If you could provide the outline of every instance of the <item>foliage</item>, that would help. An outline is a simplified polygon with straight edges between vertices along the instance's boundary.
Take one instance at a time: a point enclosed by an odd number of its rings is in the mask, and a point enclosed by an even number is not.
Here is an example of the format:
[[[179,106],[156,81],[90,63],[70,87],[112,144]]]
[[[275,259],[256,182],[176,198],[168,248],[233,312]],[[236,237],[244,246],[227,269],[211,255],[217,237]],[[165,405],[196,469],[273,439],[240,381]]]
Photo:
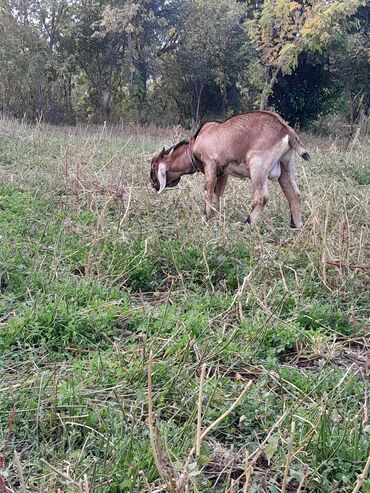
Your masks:
[[[328,111],[345,114],[350,126],[350,135],[369,108],[368,74],[369,54],[369,9],[364,0],[307,1],[269,0],[259,2],[202,0],[120,0],[114,3],[107,0],[0,0],[0,111],[4,114],[33,121],[37,119],[53,123],[98,122],[132,122],[192,125],[208,118],[224,118],[236,113],[268,105],[280,109],[292,121],[305,125]],[[319,80],[314,84],[308,70],[311,63]],[[352,81],[346,74],[356,74]]]
[[[331,113],[337,105],[338,97],[336,87],[332,85],[332,76],[329,61],[325,55],[301,54],[298,59],[299,62],[297,67],[291,74],[287,74],[279,77],[273,89],[271,98],[276,111],[292,124],[298,124],[303,127],[308,127],[311,122],[324,115]]]
[[[338,41],[351,26],[351,18],[365,2],[364,0],[337,0],[333,2],[324,2],[320,0],[311,0],[307,2],[302,2],[282,0],[265,0],[259,9],[258,7],[246,24],[247,31],[260,56],[260,61],[264,68],[264,74],[265,86],[261,95],[261,109],[264,108],[280,73],[289,74],[297,67],[299,54],[306,52],[321,52],[329,48]]]

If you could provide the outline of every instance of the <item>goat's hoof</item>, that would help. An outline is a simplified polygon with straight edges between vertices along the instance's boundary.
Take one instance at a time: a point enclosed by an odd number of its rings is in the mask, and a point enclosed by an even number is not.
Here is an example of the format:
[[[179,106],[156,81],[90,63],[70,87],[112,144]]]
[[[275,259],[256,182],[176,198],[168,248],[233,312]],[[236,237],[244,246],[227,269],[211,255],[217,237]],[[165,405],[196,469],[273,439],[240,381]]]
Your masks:
[[[250,216],[248,216],[245,222],[245,224],[251,224],[251,220]]]
[[[297,225],[293,222],[290,223],[290,228],[293,229],[300,230],[302,227],[302,225]]]
[[[301,229],[302,227],[302,225],[300,221],[299,224],[296,224],[293,219],[293,217],[291,214],[290,223],[290,228],[295,229]]]

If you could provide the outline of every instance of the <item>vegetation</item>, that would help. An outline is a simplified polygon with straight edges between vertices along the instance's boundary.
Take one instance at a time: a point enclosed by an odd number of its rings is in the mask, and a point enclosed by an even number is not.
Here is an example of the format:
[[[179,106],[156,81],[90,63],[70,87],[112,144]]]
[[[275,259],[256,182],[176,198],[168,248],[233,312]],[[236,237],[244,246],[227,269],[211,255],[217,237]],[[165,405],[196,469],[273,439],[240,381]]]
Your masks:
[[[218,118],[257,108],[273,107],[291,122],[307,126],[328,113],[339,113],[345,118],[350,138],[364,116],[369,114],[370,96],[369,85],[369,3],[365,0],[257,0],[116,0],[0,0],[0,113],[30,121],[71,124],[78,122],[133,122],[189,126],[209,118]],[[307,103],[307,86],[315,96]],[[311,80],[307,82],[307,65]],[[293,76],[294,88],[289,84]]]
[[[369,188],[370,182],[368,129],[370,101],[369,66],[369,1],[363,0],[0,0],[0,492],[130,493],[354,493],[370,491],[369,354]],[[298,165],[298,181],[302,190],[304,226],[300,231],[290,230],[287,203],[278,187],[271,183],[271,197],[261,225],[256,229],[244,224],[250,202],[248,186],[244,181],[230,180],[223,209],[207,224],[203,217],[202,177],[185,177],[179,186],[157,196],[149,184],[149,159],[163,147],[179,141],[201,122],[259,108],[271,108],[308,133],[302,137],[313,158]]]
[[[271,185],[271,198],[261,226],[256,231],[243,224],[250,201],[247,183],[234,179],[227,190],[224,214],[206,224],[202,216],[202,179],[198,176],[182,179],[181,186],[158,197],[149,186],[148,158],[164,144],[180,140],[179,129],[106,126],[51,127],[41,123],[34,126],[5,119],[0,122],[0,287],[0,434],[1,438],[0,491],[129,492],[159,491],[162,483],[153,455],[148,428],[148,364],[152,353],[152,403],[157,417],[164,460],[174,478],[185,470],[190,492],[265,491],[346,492],[370,490],[370,478],[360,477],[370,453],[368,412],[369,276],[360,266],[369,265],[369,145],[356,139],[345,153],[341,141],[303,136],[313,160],[299,163],[298,170],[302,190],[305,227],[299,232],[288,230],[289,217],[286,202],[278,188]],[[199,393],[202,388],[201,427],[203,431],[231,407],[248,383],[249,387],[237,406],[202,439],[198,456],[185,463],[195,443]]]

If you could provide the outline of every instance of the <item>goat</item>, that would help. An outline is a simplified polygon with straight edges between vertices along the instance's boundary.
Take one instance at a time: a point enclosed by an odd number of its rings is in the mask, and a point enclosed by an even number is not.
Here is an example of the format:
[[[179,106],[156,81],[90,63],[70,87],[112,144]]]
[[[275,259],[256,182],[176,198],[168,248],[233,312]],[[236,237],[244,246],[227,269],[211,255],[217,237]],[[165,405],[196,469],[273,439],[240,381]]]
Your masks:
[[[293,129],[278,114],[268,111],[257,111],[234,116],[223,122],[213,121],[203,124],[191,139],[180,142],[166,151],[165,147],[151,162],[151,185],[160,193],[164,188],[176,186],[183,175],[201,172],[205,174],[205,212],[207,220],[210,219],[214,194],[216,195],[219,209],[229,176],[251,179],[253,198],[252,209],[247,221],[252,225],[256,224],[268,201],[268,179],[278,180],[281,187],[289,203],[291,214],[291,228],[301,228],[301,209],[300,194],[296,179],[293,151],[297,152],[304,160],[309,160],[310,156]]]

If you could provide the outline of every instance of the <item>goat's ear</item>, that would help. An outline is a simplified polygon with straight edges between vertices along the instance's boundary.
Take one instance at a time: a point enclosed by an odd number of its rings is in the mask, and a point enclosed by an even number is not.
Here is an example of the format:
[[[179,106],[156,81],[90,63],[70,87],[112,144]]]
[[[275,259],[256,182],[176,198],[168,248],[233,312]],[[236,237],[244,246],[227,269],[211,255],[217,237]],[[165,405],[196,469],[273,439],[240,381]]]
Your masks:
[[[158,171],[158,179],[160,186],[158,193],[161,193],[166,186],[166,179],[167,167],[165,164],[161,163],[159,166]]]
[[[160,158],[164,156],[165,152],[165,147],[163,147],[163,148],[159,155]]]

